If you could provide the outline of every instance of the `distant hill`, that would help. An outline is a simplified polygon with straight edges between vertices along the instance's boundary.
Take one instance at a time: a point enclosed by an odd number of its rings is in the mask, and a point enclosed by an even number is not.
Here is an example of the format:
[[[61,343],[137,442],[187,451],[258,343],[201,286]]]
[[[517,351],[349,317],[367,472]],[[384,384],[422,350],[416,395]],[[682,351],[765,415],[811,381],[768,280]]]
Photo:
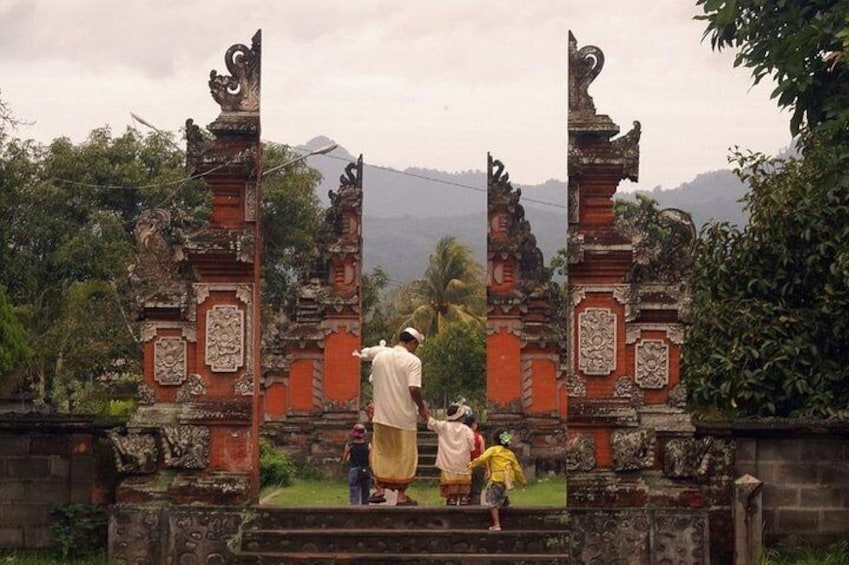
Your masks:
[[[423,275],[430,254],[442,236],[451,235],[471,247],[481,264],[485,266],[486,248],[486,174],[483,170],[453,173],[413,167],[398,171],[370,166],[365,154],[363,179],[364,191],[364,273],[381,265],[393,282],[406,282]],[[690,212],[698,228],[708,220],[725,221],[742,226],[747,220],[738,201],[744,192],[744,186],[730,171],[720,170],[702,174],[674,189],[642,191],[658,201],[661,208],[678,208]],[[566,213],[567,191],[565,181],[550,180],[540,185],[513,185],[522,190],[522,204],[547,263],[566,242],[567,217]],[[309,164],[320,171],[324,178],[318,190],[323,202],[328,205],[327,191],[338,189],[340,176],[348,162],[358,158],[340,147],[329,156],[310,157]],[[331,142],[327,137],[316,137],[306,145],[310,148],[319,148]],[[633,199],[635,193],[617,193],[617,197]],[[506,171],[510,171],[509,161],[505,161]]]

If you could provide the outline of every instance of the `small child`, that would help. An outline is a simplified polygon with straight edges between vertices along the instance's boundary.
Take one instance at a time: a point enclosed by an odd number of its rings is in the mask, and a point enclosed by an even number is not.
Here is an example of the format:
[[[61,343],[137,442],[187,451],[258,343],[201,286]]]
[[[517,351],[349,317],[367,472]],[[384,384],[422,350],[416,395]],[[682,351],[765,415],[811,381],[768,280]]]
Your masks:
[[[486,504],[490,509],[493,524],[489,527],[490,531],[501,531],[499,508],[507,505],[507,491],[512,489],[515,481],[523,485],[526,481],[521,467],[515,455],[509,448],[512,436],[505,430],[499,430],[494,437],[494,446],[486,449],[482,455],[469,463],[469,467],[473,469],[479,466],[486,465],[489,471],[488,480],[485,493]]]
[[[466,407],[460,404],[452,404],[447,411],[447,420],[437,420],[429,416],[427,422],[427,427],[438,434],[438,445],[436,465],[441,471],[440,478],[440,494],[445,498],[448,505],[459,505],[461,500],[468,495],[471,484],[471,474],[468,467],[471,452],[474,447],[474,434],[471,429],[462,422]]]
[[[462,504],[481,505],[481,497],[486,481],[484,468],[480,465],[472,470],[470,491],[468,497],[461,501]],[[464,422],[473,432],[475,441],[475,445],[470,455],[472,460],[480,456],[486,448],[485,441],[483,435],[478,432],[478,426],[476,418],[471,410],[467,410],[464,418]]]
[[[371,474],[370,467],[371,445],[366,442],[366,430],[364,424],[356,423],[350,433],[350,442],[346,443],[343,453],[343,462],[347,463],[348,469],[349,501],[351,505],[369,505],[369,495],[371,487]]]

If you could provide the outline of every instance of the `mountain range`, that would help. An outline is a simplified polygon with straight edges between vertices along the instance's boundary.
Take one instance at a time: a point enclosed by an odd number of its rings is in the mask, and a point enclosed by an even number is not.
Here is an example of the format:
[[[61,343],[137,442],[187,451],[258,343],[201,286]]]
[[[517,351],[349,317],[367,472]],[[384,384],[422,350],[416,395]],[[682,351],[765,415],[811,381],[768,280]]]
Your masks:
[[[364,155],[363,188],[363,273],[369,273],[378,265],[388,274],[392,283],[402,284],[423,276],[429,257],[440,238],[450,234],[470,247],[479,262],[486,265],[486,172],[477,170],[452,173],[412,167],[402,171],[371,165]],[[724,221],[741,226],[748,221],[739,201],[746,188],[730,170],[718,170],[698,175],[691,181],[669,190],[639,191],[658,201],[659,208],[678,208],[690,213],[697,228],[710,221]],[[521,202],[546,263],[566,244],[567,214],[567,187],[564,181],[550,180],[538,185],[512,185],[522,191]],[[317,191],[324,205],[329,205],[328,190],[338,190],[339,179],[347,163],[358,159],[341,146],[330,155],[319,155],[308,158],[309,165],[321,171],[323,179]],[[312,150],[333,142],[320,135],[304,145]],[[634,200],[636,192],[620,192],[615,197]],[[505,160],[506,170],[509,174],[509,160]]]

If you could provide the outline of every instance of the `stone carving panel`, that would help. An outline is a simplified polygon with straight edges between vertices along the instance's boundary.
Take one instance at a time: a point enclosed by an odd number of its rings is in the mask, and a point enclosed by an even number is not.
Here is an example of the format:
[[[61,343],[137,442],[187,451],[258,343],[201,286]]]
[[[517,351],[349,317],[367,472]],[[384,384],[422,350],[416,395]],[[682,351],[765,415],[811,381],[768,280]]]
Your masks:
[[[216,305],[211,308],[207,315],[206,324],[206,363],[213,372],[237,372],[244,364],[244,311],[233,305]]]
[[[177,393],[176,398],[176,402],[188,402],[192,401],[194,397],[205,395],[207,390],[206,384],[201,376],[197,374],[191,374]]]
[[[578,376],[572,374],[567,377],[567,389],[569,397],[578,398],[587,396],[587,388],[585,380]]]
[[[658,512],[654,519],[655,524],[653,558],[655,563],[673,563],[677,565],[704,565],[710,562],[707,541],[708,537],[707,518],[705,513],[674,513]]]
[[[667,399],[667,404],[672,407],[682,409],[686,409],[687,403],[687,387],[682,383],[678,383],[669,391]]]
[[[616,368],[616,316],[611,310],[603,308],[588,308],[579,314],[579,368],[585,375],[610,375]]]
[[[149,474],[155,472],[158,453],[154,436],[150,434],[131,433],[126,435],[122,435],[112,431],[109,436],[113,451],[118,472],[125,474]]]
[[[146,383],[140,383],[137,388],[136,394],[136,398],[139,405],[151,405],[155,403],[155,393],[152,387]]]
[[[162,386],[181,385],[186,378],[187,370],[187,343],[182,337],[159,337],[154,343],[154,379]]]
[[[625,398],[630,399],[633,406],[640,406],[644,404],[644,393],[633,379],[628,376],[623,376],[618,379],[614,388],[614,396],[618,398]]]
[[[163,426],[163,448],[166,467],[186,469],[203,469],[209,464],[209,452],[210,432],[208,427],[186,425],[182,426]]]
[[[193,563],[211,565],[231,563],[235,560],[230,543],[239,532],[243,516],[236,510],[219,507],[203,508],[175,509],[170,513],[169,520],[173,543],[174,563]]]
[[[664,475],[673,478],[694,478],[704,475],[708,457],[712,444],[712,439],[708,437],[704,438],[678,438],[670,439],[666,444],[663,451],[663,461]]]
[[[568,440],[567,439],[566,459],[566,471],[590,471],[594,469],[596,465],[595,452],[595,442],[593,437],[589,435],[578,434]]]
[[[234,394],[242,396],[252,396],[254,389],[253,375],[249,372],[245,372],[240,377],[235,380],[234,387]]]
[[[613,456],[613,470],[618,471],[629,471],[647,469],[652,467],[654,460],[655,434],[650,430],[616,430],[611,435],[611,449]]]
[[[650,389],[663,389],[669,382],[669,345],[662,340],[643,339],[636,344],[635,367],[635,376],[636,382],[641,388]]]
[[[605,509],[594,512],[575,514],[571,529],[576,534],[572,544],[575,563],[590,564],[652,564],[650,551],[651,521],[647,513],[623,511],[618,512]]]

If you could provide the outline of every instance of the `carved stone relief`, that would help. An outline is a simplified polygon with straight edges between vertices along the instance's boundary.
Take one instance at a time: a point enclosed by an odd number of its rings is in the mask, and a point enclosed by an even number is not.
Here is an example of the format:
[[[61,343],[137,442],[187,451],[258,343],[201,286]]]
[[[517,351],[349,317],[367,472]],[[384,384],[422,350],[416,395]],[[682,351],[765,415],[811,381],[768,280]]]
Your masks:
[[[213,372],[235,372],[244,365],[244,311],[233,305],[214,305],[207,314],[206,325],[206,363]]]
[[[579,368],[585,375],[608,375],[616,369],[616,317],[611,310],[602,308],[588,308],[579,314]]]
[[[207,427],[199,426],[185,425],[181,426],[163,426],[164,459],[166,466],[171,468],[198,469],[205,468],[209,462],[209,450],[210,432]]]
[[[665,476],[673,478],[695,478],[704,474],[704,468],[707,463],[706,459],[712,444],[712,438],[691,438],[671,438],[666,444],[663,451],[663,467]]]
[[[189,374],[183,386],[178,391],[176,397],[176,402],[189,402],[193,400],[193,397],[206,395],[206,384],[201,376],[197,374]]]
[[[668,405],[675,408],[686,409],[687,403],[687,388],[683,383],[679,383],[671,389],[668,394],[667,401]]]
[[[140,406],[141,405],[151,405],[155,403],[155,392],[151,386],[146,383],[140,383],[137,388],[136,394],[136,398]]]
[[[583,471],[590,471],[596,467],[596,460],[594,455],[595,449],[595,442],[593,437],[589,435],[578,434],[568,440],[567,439],[566,459],[566,470],[578,472]]]
[[[583,397],[587,397],[587,389],[585,380],[577,375],[571,374],[566,379],[568,396],[574,398]]]
[[[244,372],[240,377],[235,380],[234,385],[234,395],[249,396],[253,395],[254,388],[253,375],[249,372]]]
[[[618,398],[626,398],[630,399],[633,406],[640,406],[644,404],[644,393],[633,379],[629,376],[623,376],[618,379],[614,388],[614,396]]]
[[[254,182],[248,182],[245,187],[244,213],[246,222],[255,222],[257,217],[257,184]]]
[[[690,512],[677,513],[660,511],[655,516],[654,549],[652,557],[654,563],[674,563],[678,565],[701,565],[710,562],[710,551],[707,543],[708,537],[708,520],[706,514],[697,514]]]
[[[635,379],[640,388],[651,389],[661,389],[669,383],[669,345],[662,340],[655,340],[645,339],[636,344],[635,367]]]
[[[154,436],[150,434],[131,433],[126,435],[122,435],[115,432],[110,432],[109,437],[112,447],[118,472],[126,474],[149,474],[155,472],[158,453]]]
[[[613,457],[613,470],[618,471],[626,471],[646,469],[651,468],[654,460],[655,433],[650,430],[616,430],[611,435],[611,449]]]
[[[180,385],[186,379],[187,369],[187,343],[182,337],[159,337],[154,343],[154,379],[161,385],[167,386]]]
[[[260,82],[261,32],[257,31],[252,40],[252,44],[250,48],[242,44],[235,44],[228,49],[225,55],[225,64],[231,76],[220,75],[214,70],[210,72],[209,86],[211,95],[224,112],[258,112],[260,103]]]

